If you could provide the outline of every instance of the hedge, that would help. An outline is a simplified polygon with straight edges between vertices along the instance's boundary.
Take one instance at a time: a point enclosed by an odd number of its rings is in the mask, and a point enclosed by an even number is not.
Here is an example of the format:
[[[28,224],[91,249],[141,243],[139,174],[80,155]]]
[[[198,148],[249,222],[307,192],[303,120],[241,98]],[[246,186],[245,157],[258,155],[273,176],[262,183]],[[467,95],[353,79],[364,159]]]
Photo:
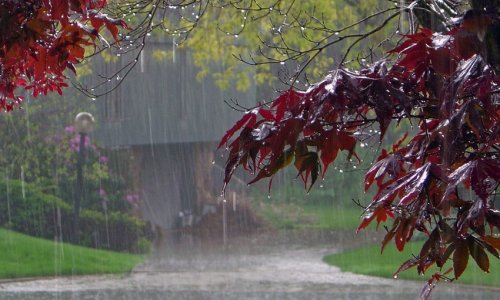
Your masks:
[[[73,215],[72,206],[61,199],[52,195],[46,194],[30,184],[23,184],[16,180],[0,180],[0,226],[29,235],[50,239],[56,239],[69,242]],[[117,251],[140,252],[147,250],[145,238],[149,236],[145,222],[120,212],[109,212],[107,218],[103,212],[92,210],[82,210],[80,214],[80,245],[95,248],[104,248]]]

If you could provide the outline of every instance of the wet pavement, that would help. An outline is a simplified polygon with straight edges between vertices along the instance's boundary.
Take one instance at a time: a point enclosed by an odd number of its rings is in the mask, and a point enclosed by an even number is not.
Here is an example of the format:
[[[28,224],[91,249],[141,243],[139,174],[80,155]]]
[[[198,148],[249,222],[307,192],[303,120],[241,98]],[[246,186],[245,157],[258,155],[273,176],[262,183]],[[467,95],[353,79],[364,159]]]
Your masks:
[[[124,275],[88,276],[66,277],[14,282],[5,282],[0,284],[0,299],[157,299],[307,299],[416,299],[423,283],[393,279],[385,279],[342,272],[336,267],[329,266],[321,260],[324,255],[376,241],[380,236],[369,232],[356,236],[351,232],[282,232],[258,234],[246,237],[229,239],[228,245],[222,245],[221,240],[213,239],[209,242],[185,236],[175,243],[168,241],[161,243],[146,262],[129,274]],[[499,299],[500,289],[461,285],[453,283],[438,284],[432,299]]]

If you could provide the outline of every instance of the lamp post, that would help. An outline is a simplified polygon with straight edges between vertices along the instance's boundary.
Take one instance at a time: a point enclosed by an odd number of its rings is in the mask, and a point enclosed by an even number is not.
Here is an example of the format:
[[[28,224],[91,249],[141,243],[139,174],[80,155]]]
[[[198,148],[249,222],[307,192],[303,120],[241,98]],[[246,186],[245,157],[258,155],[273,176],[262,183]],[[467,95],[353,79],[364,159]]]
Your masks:
[[[93,131],[94,127],[95,121],[93,117],[90,113],[86,112],[81,112],[76,115],[74,122],[74,125],[76,130],[79,134],[80,141],[79,144],[78,156],[77,165],[76,164],[77,169],[76,190],[74,198],[74,210],[72,234],[72,242],[77,245],[80,241],[79,236],[79,222],[81,201],[83,194],[84,196],[83,168],[85,161],[85,138],[89,133]]]

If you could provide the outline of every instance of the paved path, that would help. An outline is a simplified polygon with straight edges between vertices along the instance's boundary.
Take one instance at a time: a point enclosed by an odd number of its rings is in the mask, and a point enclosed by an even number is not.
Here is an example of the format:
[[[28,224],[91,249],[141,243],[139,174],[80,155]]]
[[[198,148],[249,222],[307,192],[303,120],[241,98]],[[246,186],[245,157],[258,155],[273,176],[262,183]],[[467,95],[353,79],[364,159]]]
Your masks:
[[[319,238],[313,234],[299,235],[278,233],[232,240],[225,247],[216,242],[184,241],[174,247],[167,243],[158,249],[145,264],[139,266],[130,274],[122,276],[81,276],[6,283],[0,284],[0,299],[210,299],[392,299],[415,299],[423,283],[391,279],[384,279],[341,272],[338,268],[329,266],[320,260],[324,255],[341,250],[347,245],[354,246],[368,242],[373,238],[370,234],[366,234],[355,241],[350,233],[324,233]],[[500,289],[484,288],[445,283],[439,285],[435,292],[433,299],[500,299]]]

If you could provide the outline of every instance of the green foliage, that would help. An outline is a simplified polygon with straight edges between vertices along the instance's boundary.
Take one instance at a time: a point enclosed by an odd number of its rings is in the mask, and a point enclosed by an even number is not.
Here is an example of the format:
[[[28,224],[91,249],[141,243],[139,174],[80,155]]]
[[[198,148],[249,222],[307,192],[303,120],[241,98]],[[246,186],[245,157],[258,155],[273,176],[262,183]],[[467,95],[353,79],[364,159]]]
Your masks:
[[[122,273],[129,272],[134,266],[143,261],[144,257],[125,253],[117,253],[109,251],[92,249],[32,237],[0,228],[0,265],[0,278],[16,278],[21,277],[44,276],[76,275],[110,273]]]
[[[119,251],[128,251],[134,253],[141,253],[149,250],[145,237],[147,234],[147,227],[143,221],[120,212],[113,212],[109,214],[107,220],[105,215],[101,212],[89,210],[83,210],[80,216],[81,244],[87,246],[97,248],[107,248]]]
[[[375,18],[361,24],[353,26],[332,37],[332,28],[340,30],[362,18],[387,7],[388,3],[372,0],[359,2],[341,1],[281,1],[267,0],[245,4],[240,8],[209,5],[203,17],[197,22],[198,29],[191,32],[189,38],[179,46],[188,49],[192,52],[195,65],[200,67],[198,79],[210,74],[221,88],[228,87],[230,82],[234,82],[239,91],[248,89],[252,83],[273,85],[277,83],[276,69],[269,64],[259,64],[254,68],[245,68],[237,57],[249,62],[256,58],[260,61],[271,61],[276,63],[292,58],[291,64],[285,67],[293,69],[315,54],[307,52],[312,48],[329,43],[344,35],[358,34],[373,29],[379,19]],[[324,75],[324,70],[332,69],[338,63],[349,44],[342,41],[339,46],[327,51],[319,51],[313,62],[307,67],[307,76],[309,80],[316,81]],[[377,41],[389,35],[388,32],[393,31],[397,24],[393,24],[354,48],[355,52],[360,52],[372,46],[372,41]],[[299,59],[293,60],[294,55],[303,53]],[[263,41],[272,47],[263,46]],[[354,55],[347,59],[357,59]],[[386,45],[387,49],[393,45]]]
[[[70,240],[70,231],[73,215],[73,210],[71,206],[59,198],[46,194],[30,184],[12,180],[0,180],[0,225],[29,235],[51,239],[56,239],[64,241]],[[121,212],[112,212],[107,216],[102,212],[93,210],[83,209],[80,216],[81,245],[97,248],[107,248],[119,251],[139,252],[148,249],[143,238],[147,235],[147,229],[144,222]]]
[[[81,98],[67,90],[65,98],[54,96],[34,101],[27,100],[24,105],[24,109],[0,114],[0,126],[5,129],[0,133],[0,178],[19,179],[43,187],[44,192],[57,196],[69,202],[74,198],[76,179],[77,154],[79,143],[79,137],[71,125],[77,112],[84,111],[95,113],[95,103]],[[106,151],[99,148],[90,137],[86,140],[85,184],[85,198],[81,207],[96,210],[101,209],[104,200],[109,210],[127,212],[131,210],[131,205],[124,200],[127,187],[126,180],[109,166],[107,162],[112,154],[106,156]],[[127,164],[122,159],[120,167],[126,173]]]
[[[328,264],[340,267],[342,271],[374,276],[392,278],[402,261],[407,259],[413,254],[418,254],[424,242],[412,242],[407,245],[402,253],[393,247],[387,247],[384,251],[383,256],[380,252],[380,245],[375,245],[367,246],[352,250],[336,254],[325,256],[323,260]],[[460,283],[480,285],[485,285],[500,286],[500,272],[493,272],[488,274],[481,270],[475,263],[472,262],[460,278]],[[416,280],[428,280],[428,276],[422,276],[410,271],[404,271],[399,274],[397,278]],[[500,260],[492,259],[490,261],[492,270],[497,270],[500,266]],[[429,269],[425,274],[431,274],[437,271],[435,267]],[[444,269],[451,267],[451,262],[449,262]]]

